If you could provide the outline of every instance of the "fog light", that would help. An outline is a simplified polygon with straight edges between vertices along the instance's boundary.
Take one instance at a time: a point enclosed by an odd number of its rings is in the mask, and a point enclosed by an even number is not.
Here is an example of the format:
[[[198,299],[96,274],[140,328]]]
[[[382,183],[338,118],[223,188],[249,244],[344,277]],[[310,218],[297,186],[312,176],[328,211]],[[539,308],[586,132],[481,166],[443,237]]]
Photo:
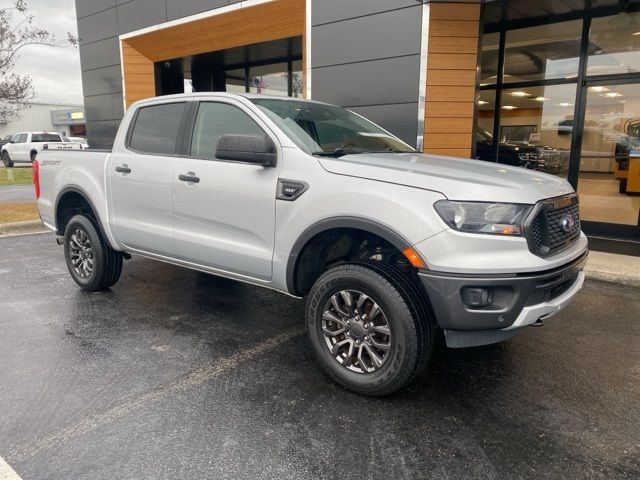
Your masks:
[[[485,307],[492,303],[492,288],[474,287],[464,287],[461,294],[463,303],[468,307],[472,309],[477,309]]]

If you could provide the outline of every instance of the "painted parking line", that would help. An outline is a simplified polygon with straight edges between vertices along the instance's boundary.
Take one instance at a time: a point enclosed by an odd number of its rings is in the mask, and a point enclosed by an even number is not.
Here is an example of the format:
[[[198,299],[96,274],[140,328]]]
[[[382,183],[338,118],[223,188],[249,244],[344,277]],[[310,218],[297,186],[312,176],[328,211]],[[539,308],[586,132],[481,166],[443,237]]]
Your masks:
[[[21,478],[5,460],[0,456],[0,480],[22,480]]]
[[[50,435],[16,447],[10,451],[10,458],[18,460],[22,460],[32,457],[43,450],[54,447],[71,439],[95,430],[124,417],[141,408],[147,403],[160,399],[168,394],[189,389],[202,384],[237,366],[274,349],[283,343],[303,333],[303,326],[295,326],[277,336],[270,338],[251,347],[242,349],[231,355],[217,359],[212,363],[189,373],[184,377],[151,390],[107,410],[84,418],[77,423],[54,433]],[[0,480],[4,480],[1,476]]]

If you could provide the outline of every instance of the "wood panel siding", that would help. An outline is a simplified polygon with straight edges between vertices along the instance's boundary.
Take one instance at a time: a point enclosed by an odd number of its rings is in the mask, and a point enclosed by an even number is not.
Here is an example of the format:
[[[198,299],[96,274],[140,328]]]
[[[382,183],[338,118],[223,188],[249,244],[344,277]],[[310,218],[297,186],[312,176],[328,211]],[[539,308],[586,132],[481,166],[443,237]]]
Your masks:
[[[431,3],[429,15],[425,115],[424,152],[470,158],[471,152],[475,103],[475,94],[478,39],[480,24],[480,5],[471,3]]]
[[[160,61],[215,51],[290,37],[303,36],[303,46],[305,31],[305,0],[274,0],[251,7],[243,7],[221,14],[198,19],[193,21],[151,31],[121,41],[125,90],[125,103],[127,107],[134,101],[155,95],[154,63]]]
[[[153,62],[137,50],[129,45],[126,41],[121,42],[123,69],[123,78],[125,107],[138,100],[155,96],[155,81],[154,66]]]

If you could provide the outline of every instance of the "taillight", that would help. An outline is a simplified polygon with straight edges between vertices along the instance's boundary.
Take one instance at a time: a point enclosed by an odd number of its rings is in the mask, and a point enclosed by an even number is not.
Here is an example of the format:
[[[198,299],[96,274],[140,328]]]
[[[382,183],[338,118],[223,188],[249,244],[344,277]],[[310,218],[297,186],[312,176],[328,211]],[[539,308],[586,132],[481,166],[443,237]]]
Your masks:
[[[39,167],[39,162],[36,160],[32,161],[33,175],[35,189],[35,193],[36,199],[39,199],[40,195],[40,188]]]

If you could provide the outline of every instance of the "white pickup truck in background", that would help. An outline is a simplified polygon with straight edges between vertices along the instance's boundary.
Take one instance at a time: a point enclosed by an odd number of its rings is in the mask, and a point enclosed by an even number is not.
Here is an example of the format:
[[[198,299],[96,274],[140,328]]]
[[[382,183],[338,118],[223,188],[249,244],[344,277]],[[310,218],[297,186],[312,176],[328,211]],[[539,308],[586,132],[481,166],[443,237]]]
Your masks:
[[[11,167],[16,163],[32,163],[35,159],[38,152],[42,150],[77,150],[82,148],[82,144],[75,142],[65,142],[59,133],[55,132],[47,132],[35,131],[33,132],[21,132],[14,135],[9,143],[2,146],[0,156],[5,167]]]

